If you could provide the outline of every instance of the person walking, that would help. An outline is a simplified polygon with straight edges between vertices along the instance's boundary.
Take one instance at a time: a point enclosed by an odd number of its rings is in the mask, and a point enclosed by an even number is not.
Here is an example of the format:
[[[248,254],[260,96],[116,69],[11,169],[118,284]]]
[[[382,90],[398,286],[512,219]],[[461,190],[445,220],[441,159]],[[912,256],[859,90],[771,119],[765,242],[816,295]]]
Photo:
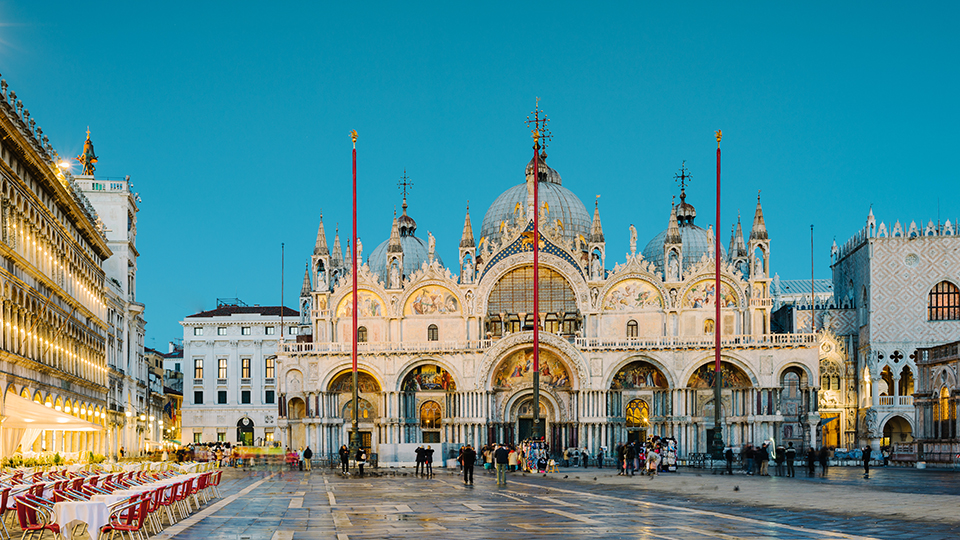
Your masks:
[[[615,452],[617,463],[618,475],[624,475],[626,468],[625,460],[626,458],[626,448],[622,443],[618,443]]]
[[[818,456],[819,461],[821,466],[821,470],[822,476],[826,476],[828,468],[828,463],[829,453],[826,445],[820,449]]]
[[[416,457],[416,471],[415,473],[418,477],[423,471],[425,466],[424,459],[424,448],[419,445],[415,451]]]
[[[627,446],[625,450],[624,471],[624,476],[633,476],[634,474],[636,454],[636,447],[632,443]]]
[[[464,484],[467,485],[473,485],[474,466],[477,456],[477,452],[469,445],[463,446],[459,460],[463,470]]]
[[[349,472],[349,449],[345,444],[340,447],[339,454],[341,465],[341,472],[345,474]]]
[[[499,444],[494,454],[497,478],[497,486],[506,486],[506,475],[509,458],[509,451],[503,444]]]
[[[725,451],[726,469],[727,475],[733,475],[732,470],[734,457],[732,449],[729,445]]]
[[[510,447],[508,457],[508,471],[513,472],[518,470],[518,466],[520,462],[519,454],[515,448]]]
[[[871,446],[868,445],[863,448],[862,452],[864,471],[864,478],[869,478],[869,469],[872,450]]]
[[[813,447],[807,449],[806,457],[808,472],[808,476],[813,477],[815,473],[815,464],[817,457],[816,452]]]
[[[356,463],[358,470],[358,477],[362,478],[364,475],[364,466],[366,462],[367,455],[362,447],[358,449],[356,456]]]
[[[569,463],[570,457],[569,452],[569,448],[563,450],[563,466],[565,467],[569,467]]]
[[[307,471],[311,471],[312,467],[312,460],[313,452],[308,445],[303,452],[302,457],[303,455],[304,469]]]
[[[425,473],[428,477],[433,477],[433,472],[432,467],[434,451],[429,444],[423,452],[424,459]]]
[[[795,477],[795,468],[796,450],[793,446],[793,442],[789,442],[787,447],[784,453],[787,467],[787,477]]]
[[[747,444],[743,450],[743,454],[745,458],[745,463],[744,468],[747,475],[753,475],[754,460],[755,456],[755,451],[752,445]]]

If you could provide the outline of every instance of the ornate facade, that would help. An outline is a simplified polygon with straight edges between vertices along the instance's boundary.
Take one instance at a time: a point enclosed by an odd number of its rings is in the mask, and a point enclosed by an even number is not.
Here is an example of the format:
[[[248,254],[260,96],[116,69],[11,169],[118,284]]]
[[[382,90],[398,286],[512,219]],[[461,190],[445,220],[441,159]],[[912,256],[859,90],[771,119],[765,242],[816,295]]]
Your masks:
[[[714,285],[714,231],[695,225],[696,211],[681,190],[681,204],[663,209],[668,226],[638,252],[636,231],[630,226],[629,252],[619,260],[608,251],[598,206],[590,213],[540,156],[539,209],[533,208],[533,160],[526,166],[526,181],[504,191],[486,211],[477,243],[467,209],[457,263],[446,267],[436,255],[433,237],[421,241],[404,198],[403,215],[394,219],[389,237],[359,267],[358,306],[352,306],[350,270],[337,233],[331,251],[321,222],[301,295],[301,340],[282,343],[278,355],[279,427],[290,447],[310,446],[321,453],[332,453],[347,440],[352,414],[351,335],[353,309],[358,309],[360,427],[364,444],[379,454],[381,463],[410,461],[404,445],[420,443],[479,444],[522,440],[530,435],[533,415],[531,362],[533,324],[540,324],[541,414],[550,448],[585,447],[591,451],[655,434],[677,437],[682,454],[705,452],[713,423],[713,329],[720,323],[723,337],[723,433],[726,441],[738,444],[772,438],[800,441],[813,433],[817,422],[818,344],[815,334],[771,334],[770,246],[759,198],[750,234],[745,238],[738,219],[722,262],[722,285],[718,295]],[[532,314],[532,241],[540,242],[540,314]],[[540,212],[540,235],[533,234],[532,212]],[[722,301],[721,321],[714,320],[714,304]]]

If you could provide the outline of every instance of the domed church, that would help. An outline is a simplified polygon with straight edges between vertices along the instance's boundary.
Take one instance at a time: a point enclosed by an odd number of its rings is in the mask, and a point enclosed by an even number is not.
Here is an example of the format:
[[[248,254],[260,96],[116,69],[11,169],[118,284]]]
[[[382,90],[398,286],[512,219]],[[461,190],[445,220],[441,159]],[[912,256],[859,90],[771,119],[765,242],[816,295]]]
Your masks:
[[[437,256],[432,235],[422,240],[404,194],[402,215],[382,225],[386,238],[367,256],[361,246],[357,306],[353,306],[349,248],[345,257],[338,232],[330,250],[321,217],[315,247],[304,277],[300,301],[301,327],[297,342],[284,342],[278,355],[279,421],[284,444],[330,455],[348,441],[355,406],[364,447],[377,454],[382,465],[412,463],[416,445],[432,444],[448,458],[458,445],[521,441],[530,437],[535,405],[545,426],[541,431],[555,454],[570,446],[595,451],[655,435],[677,438],[680,457],[707,451],[714,427],[714,327],[719,323],[722,337],[722,431],[724,442],[733,444],[814,440],[819,375],[817,337],[813,334],[772,334],[770,245],[759,197],[752,225],[746,237],[738,217],[721,260],[722,286],[715,290],[715,231],[696,224],[696,212],[682,185],[679,204],[663,204],[664,227],[638,252],[636,231],[631,225],[629,252],[623,260],[608,260],[598,204],[590,211],[575,194],[563,186],[560,174],[548,165],[544,153],[525,167],[523,181],[504,190],[486,209],[477,240],[467,207],[457,262],[448,266]],[[540,312],[533,314],[533,212],[539,212]],[[358,403],[352,402],[351,343],[353,310],[358,313]],[[533,325],[540,327],[540,402],[533,404]],[[538,183],[540,208],[533,208],[534,182]],[[721,302],[721,320],[715,320],[715,302]],[[619,245],[611,253],[625,253]]]

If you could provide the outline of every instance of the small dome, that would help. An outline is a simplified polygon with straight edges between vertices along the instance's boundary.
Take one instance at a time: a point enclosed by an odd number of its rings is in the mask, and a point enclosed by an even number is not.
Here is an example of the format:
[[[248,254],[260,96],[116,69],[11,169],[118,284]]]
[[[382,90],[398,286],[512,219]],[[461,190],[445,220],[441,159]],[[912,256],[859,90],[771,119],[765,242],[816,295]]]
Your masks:
[[[705,253],[712,259],[713,254],[710,250],[710,244],[706,230],[698,226],[690,224],[679,224],[682,241],[683,261],[683,269],[699,261]],[[655,263],[658,269],[662,270],[664,266],[664,246],[668,230],[664,230],[652,239],[643,250],[642,254],[644,259]],[[721,242],[721,258],[726,259],[726,252]]]
[[[423,262],[429,262],[427,242],[412,235],[401,236],[400,240],[403,250],[403,263],[402,276],[404,280],[422,266]],[[372,271],[386,284],[388,279],[387,256],[387,250],[389,243],[389,238],[374,249],[367,259],[367,263]],[[443,262],[436,253],[434,257],[442,267]]]

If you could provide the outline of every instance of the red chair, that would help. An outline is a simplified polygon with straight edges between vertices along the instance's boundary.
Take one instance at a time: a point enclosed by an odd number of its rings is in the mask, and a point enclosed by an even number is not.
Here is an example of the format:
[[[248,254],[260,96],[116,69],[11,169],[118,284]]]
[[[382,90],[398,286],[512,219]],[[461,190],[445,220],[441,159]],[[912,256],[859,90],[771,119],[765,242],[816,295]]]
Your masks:
[[[189,506],[188,495],[192,481],[193,480],[186,480],[176,485],[176,496],[175,494],[176,507],[180,512],[182,520],[184,519],[189,515],[191,511]]]
[[[205,491],[208,478],[210,473],[204,473],[195,479],[195,481],[190,490],[189,495],[192,496],[198,510],[206,501]],[[204,500],[201,502],[201,497]]]
[[[111,533],[111,540],[116,532],[120,532],[122,538],[124,532],[128,533],[132,540],[136,534],[136,537],[142,540],[147,540],[147,536],[144,530],[144,525],[147,518],[150,498],[143,497],[116,509],[111,513],[110,522],[102,528],[100,532],[101,536],[105,533]]]
[[[34,496],[42,498],[44,493],[45,483],[35,483],[28,489],[27,493]]]
[[[172,525],[177,522],[172,506],[175,505],[178,486],[176,485],[169,485],[160,489],[162,495],[160,501],[160,506],[163,507],[167,516],[169,524]]]
[[[21,529],[23,530],[22,540],[36,536],[38,540],[42,537],[43,533],[48,530],[54,533],[55,540],[61,539],[60,526],[53,522],[52,515],[52,509],[32,499],[28,496],[17,496],[15,498],[17,505],[17,514]]]
[[[2,528],[2,536],[10,540],[11,536],[5,524],[8,510],[9,498],[11,487],[4,487],[0,489],[0,528]]]
[[[16,471],[11,479],[11,484],[18,485],[22,483],[23,483],[23,471]]]
[[[73,479],[70,485],[69,489],[73,491],[79,491],[81,487],[83,484],[84,479],[82,477],[78,477],[78,478]]]
[[[149,523],[155,535],[163,529],[161,520],[157,513],[162,506],[163,493],[164,489],[161,487],[147,493],[147,497],[150,502],[148,506],[148,510]]]

